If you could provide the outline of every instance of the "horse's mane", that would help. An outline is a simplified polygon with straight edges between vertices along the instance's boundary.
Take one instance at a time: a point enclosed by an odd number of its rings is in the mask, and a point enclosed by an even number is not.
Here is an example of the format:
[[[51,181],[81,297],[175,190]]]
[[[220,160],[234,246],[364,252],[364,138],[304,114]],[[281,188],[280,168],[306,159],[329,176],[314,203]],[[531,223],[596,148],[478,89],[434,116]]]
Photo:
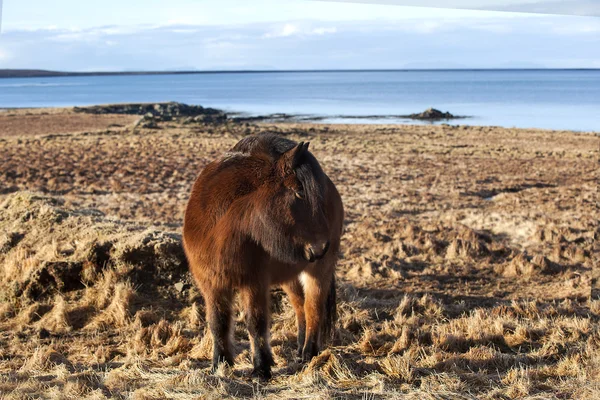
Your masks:
[[[296,142],[272,133],[264,133],[247,137],[243,139],[234,146],[230,152],[231,155],[237,155],[237,157],[267,155],[275,163],[283,154],[296,146]],[[310,152],[306,151],[300,160],[300,164],[296,167],[295,172],[298,179],[303,185],[305,196],[311,207],[313,213],[317,213],[322,204],[326,188],[325,175],[316,159]]]

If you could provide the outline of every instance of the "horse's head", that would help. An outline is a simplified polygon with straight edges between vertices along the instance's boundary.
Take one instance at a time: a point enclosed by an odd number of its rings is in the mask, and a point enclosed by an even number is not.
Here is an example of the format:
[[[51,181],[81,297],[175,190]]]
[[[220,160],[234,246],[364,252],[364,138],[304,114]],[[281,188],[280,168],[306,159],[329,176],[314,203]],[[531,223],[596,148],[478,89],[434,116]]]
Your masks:
[[[329,249],[330,232],[325,208],[326,188],[326,177],[316,159],[308,150],[309,143],[299,143],[294,146],[292,142],[284,139],[288,149],[273,159],[267,175],[257,191],[254,204],[255,222],[252,235],[272,257],[284,262],[293,263],[304,261],[313,262],[322,258]]]

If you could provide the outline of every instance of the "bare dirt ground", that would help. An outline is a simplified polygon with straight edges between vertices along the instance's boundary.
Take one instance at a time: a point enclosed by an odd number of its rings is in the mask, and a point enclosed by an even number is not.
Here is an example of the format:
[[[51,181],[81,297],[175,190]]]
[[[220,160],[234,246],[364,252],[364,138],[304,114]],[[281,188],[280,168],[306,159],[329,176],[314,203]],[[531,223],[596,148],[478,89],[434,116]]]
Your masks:
[[[274,398],[555,399],[600,397],[600,300],[590,299],[591,273],[600,261],[599,178],[600,138],[594,134],[485,127],[287,124],[183,124],[177,121],[161,122],[158,129],[144,129],[116,121],[123,116],[104,116],[104,127],[95,116],[61,111],[48,126],[81,126],[81,132],[21,128],[15,118],[10,128],[0,127],[0,398]],[[295,332],[293,311],[280,291],[273,291],[272,342],[276,364],[273,380],[267,384],[250,380],[249,347],[240,312],[235,335],[239,350],[235,368],[209,373],[210,339],[206,335],[202,300],[187,275],[179,241],[183,211],[192,183],[202,167],[245,136],[268,130],[311,143],[311,150],[340,191],[346,207],[346,224],[338,270],[339,290],[338,337],[332,346],[306,366],[295,360]],[[32,116],[22,115],[25,126]]]
[[[104,130],[110,127],[121,127],[132,124],[140,116],[130,115],[99,115],[77,114],[65,109],[47,109],[43,110],[13,109],[10,109],[0,112],[0,138],[8,136],[28,136],[73,133],[87,131]]]

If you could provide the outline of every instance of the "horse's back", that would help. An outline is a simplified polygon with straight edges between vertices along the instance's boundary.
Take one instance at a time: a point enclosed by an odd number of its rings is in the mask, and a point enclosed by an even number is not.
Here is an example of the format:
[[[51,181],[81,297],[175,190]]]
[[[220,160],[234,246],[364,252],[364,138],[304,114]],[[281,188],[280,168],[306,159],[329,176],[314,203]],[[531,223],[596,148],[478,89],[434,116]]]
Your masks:
[[[214,224],[227,210],[236,199],[252,191],[252,184],[248,178],[248,170],[257,162],[246,155],[236,152],[228,152],[223,157],[208,164],[199,175],[193,186],[184,219],[184,229],[198,225],[207,225]]]
[[[242,139],[233,147],[231,151],[243,154],[267,154],[272,157],[275,158],[288,151],[297,144],[293,141],[272,133],[264,133],[259,135],[249,136]]]

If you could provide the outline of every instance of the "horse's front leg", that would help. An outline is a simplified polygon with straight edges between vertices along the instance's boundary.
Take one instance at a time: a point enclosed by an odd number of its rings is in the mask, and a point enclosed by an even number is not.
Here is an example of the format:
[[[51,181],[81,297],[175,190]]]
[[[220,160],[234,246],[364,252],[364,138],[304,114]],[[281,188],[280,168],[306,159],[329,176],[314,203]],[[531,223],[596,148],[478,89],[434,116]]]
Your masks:
[[[301,357],[305,341],[306,333],[306,323],[304,306],[305,300],[304,291],[301,283],[298,278],[286,283],[282,286],[288,297],[294,309],[295,313],[298,332],[297,336],[298,352],[298,356]]]
[[[305,299],[304,304],[304,309],[306,321],[306,334],[304,346],[302,352],[302,360],[306,362],[318,355],[322,341],[321,334],[326,318],[326,313],[331,312],[325,307],[334,274],[322,269],[312,268],[310,270],[303,272],[300,278],[303,286]]]
[[[246,314],[246,323],[250,339],[253,363],[254,368],[251,375],[265,379],[271,379],[271,368],[274,364],[270,344],[269,324],[270,316],[269,304],[270,296],[269,286],[265,284],[245,288],[242,292]]]

